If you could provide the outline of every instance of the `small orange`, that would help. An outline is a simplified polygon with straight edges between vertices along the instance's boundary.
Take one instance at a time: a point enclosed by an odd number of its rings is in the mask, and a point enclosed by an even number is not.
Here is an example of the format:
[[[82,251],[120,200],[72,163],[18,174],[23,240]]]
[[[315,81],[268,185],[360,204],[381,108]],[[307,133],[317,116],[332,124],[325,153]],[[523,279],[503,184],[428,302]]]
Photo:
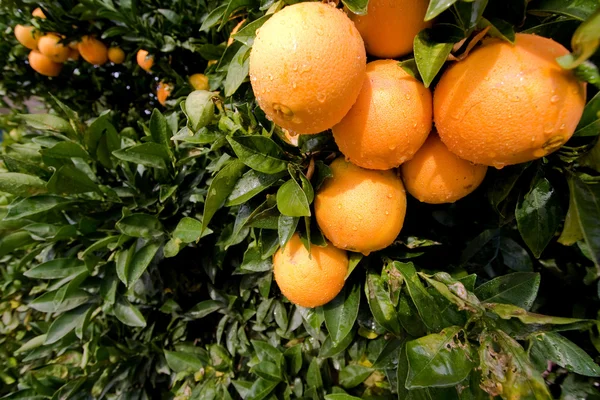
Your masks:
[[[108,58],[111,62],[115,64],[122,64],[125,58],[125,54],[123,50],[121,48],[117,47],[110,47],[108,50]]]
[[[77,49],[69,48],[69,54],[68,59],[73,61],[77,61],[79,59],[80,55],[78,50]]]
[[[106,63],[108,59],[108,52],[107,48],[105,44],[99,40],[91,36],[84,36],[81,41],[78,45],[78,49],[81,56],[84,60],[91,64],[96,65],[102,65]]]
[[[42,34],[33,27],[31,26],[24,26],[19,24],[14,27],[14,33],[16,38],[21,44],[27,48],[32,50],[37,49],[38,42]]]
[[[303,307],[313,308],[323,305],[334,299],[343,288],[348,267],[348,258],[346,252],[329,244],[323,248],[312,244],[310,254],[303,244],[298,234],[294,234],[288,243],[277,251],[273,258],[274,276],[278,286],[285,297],[293,303]]]
[[[40,53],[41,53],[48,57],[53,61],[59,63],[63,63],[69,58],[70,52],[69,47],[64,45],[60,43],[61,39],[60,36],[50,33],[41,37],[38,42],[38,46]]]
[[[158,85],[157,90],[157,98],[159,102],[163,107],[164,105],[165,107],[167,98],[169,97],[173,89],[173,85],[164,82],[160,82]]]
[[[153,55],[149,55],[148,51],[141,49],[137,52],[136,58],[138,65],[144,70],[148,72],[150,72],[151,68],[153,67],[154,61],[154,57]]]
[[[407,191],[421,202],[433,204],[453,203],[473,192],[483,181],[487,171],[487,166],[473,164],[460,158],[447,149],[436,133],[432,133],[412,159],[403,164],[401,168],[403,181]]]
[[[199,73],[198,73],[191,75],[189,78],[189,82],[192,87],[196,90],[209,90],[209,80],[207,76],[203,74]]]
[[[42,19],[46,19],[46,16],[40,7],[38,7],[32,11],[32,16]]]
[[[36,50],[32,50],[29,54],[28,60],[31,67],[37,72],[42,75],[53,77],[58,76],[62,68],[63,64],[54,62],[48,57]]]
[[[411,158],[424,142],[432,127],[432,96],[429,90],[419,81],[403,70],[396,60],[378,60],[367,64],[367,77],[356,102],[339,124],[335,125],[332,129],[335,140],[346,159],[363,168],[383,170],[394,168]]]

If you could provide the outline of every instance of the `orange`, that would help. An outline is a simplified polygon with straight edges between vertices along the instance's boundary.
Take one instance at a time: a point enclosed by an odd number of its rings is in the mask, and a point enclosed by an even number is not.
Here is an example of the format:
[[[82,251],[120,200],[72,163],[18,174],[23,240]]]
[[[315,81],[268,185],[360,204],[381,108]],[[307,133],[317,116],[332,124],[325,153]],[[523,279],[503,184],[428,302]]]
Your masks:
[[[173,86],[169,84],[164,82],[160,82],[158,85],[157,90],[157,98],[159,103],[163,106],[165,106],[167,98],[169,97],[173,89]]]
[[[233,28],[231,32],[227,42],[227,46],[229,46],[233,43],[234,39],[232,36],[236,34],[240,29],[242,26],[246,21],[246,19],[243,19]]]
[[[58,76],[62,68],[62,64],[54,62],[48,57],[42,54],[36,50],[32,50],[29,54],[28,58],[30,66],[37,72],[40,74],[53,77]]]
[[[286,7],[274,15],[259,30],[250,53],[249,70],[252,87],[258,103],[268,118],[291,132],[299,134],[313,134],[329,129],[339,122],[355,102],[365,77],[366,59],[363,41],[350,19],[341,11],[329,5],[317,2],[303,2]]]
[[[196,90],[209,90],[209,80],[207,76],[203,74],[199,73],[198,73],[191,75],[189,78],[189,82],[192,87]]]
[[[112,47],[108,49],[108,58],[111,62],[115,64],[122,64],[125,58],[125,54],[124,52],[121,48],[117,47]]]
[[[395,60],[379,60],[367,64],[367,75],[357,100],[346,116],[332,129],[335,140],[346,159],[363,168],[384,170],[394,168],[411,158],[424,142],[431,129],[432,123],[432,97],[430,91],[420,82],[403,70]]]
[[[456,63],[449,67],[440,80],[434,92],[434,118],[436,127],[442,140],[450,150],[462,158],[475,163],[498,167],[525,162],[545,156],[561,147],[573,134],[582,114],[586,99],[585,84],[578,81],[571,71],[563,70],[555,59],[568,53],[564,47],[550,39],[528,34],[517,34],[514,46],[499,39],[489,39],[462,61]]]
[[[32,16],[43,19],[46,19],[46,16],[40,7],[38,7],[32,11]]]
[[[448,150],[435,132],[428,139],[411,160],[404,163],[401,167],[403,181],[407,191],[421,202],[433,204],[452,203],[466,196],[472,192],[482,183],[487,171],[487,166],[474,164],[460,158]]]
[[[34,27],[30,26],[16,25],[14,29],[14,33],[17,41],[27,48],[32,50],[37,49],[38,42],[40,37],[42,36],[40,32],[36,31]]]
[[[342,158],[337,158],[330,166],[333,176],[326,180],[316,195],[314,207],[317,221],[320,228],[324,235],[338,248],[360,252],[367,255],[371,252],[382,249],[392,244],[402,228],[406,211],[406,195],[401,179],[392,171],[379,171],[363,169],[351,163],[347,162]]]
[[[71,60],[75,61],[79,59],[80,55],[77,49],[69,48],[69,54],[68,59]]]
[[[153,55],[149,55],[148,51],[141,49],[137,52],[136,58],[138,65],[143,69],[149,73],[154,63],[154,57]]]
[[[81,41],[78,45],[78,50],[82,58],[89,63],[95,65],[102,65],[106,63],[108,59],[108,52],[107,48],[105,44],[99,40],[91,36],[84,36]]]
[[[294,304],[311,308],[323,305],[334,299],[343,287],[348,267],[348,258],[346,252],[336,248],[329,244],[327,247],[319,247],[312,244],[310,254],[303,244],[298,234],[294,234],[288,243],[277,251],[273,258],[274,273],[275,279],[283,295]]]
[[[70,52],[69,47],[64,45],[60,43],[61,39],[60,36],[50,33],[41,37],[38,42],[38,46],[40,53],[41,53],[48,57],[53,61],[59,63],[63,63],[69,58]]]
[[[428,0],[369,0],[368,5],[368,13],[364,17],[348,12],[365,42],[367,52],[371,55],[382,58],[396,58],[412,52],[414,39],[421,30],[430,26],[432,22],[425,22],[424,19],[429,2]]]

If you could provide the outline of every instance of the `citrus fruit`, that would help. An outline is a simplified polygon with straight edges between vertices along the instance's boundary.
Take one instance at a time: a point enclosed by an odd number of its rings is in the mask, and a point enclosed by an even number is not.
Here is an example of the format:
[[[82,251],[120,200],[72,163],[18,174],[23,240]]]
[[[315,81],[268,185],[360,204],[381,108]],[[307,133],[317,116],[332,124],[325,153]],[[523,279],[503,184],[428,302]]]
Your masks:
[[[564,47],[550,39],[530,34],[517,34],[514,45],[499,39],[488,39],[462,61],[453,64],[443,75],[434,92],[434,118],[436,127],[442,140],[450,150],[462,158],[475,163],[498,167],[525,162],[545,156],[561,147],[573,134],[582,114],[586,99],[584,84],[578,81],[571,71],[563,70],[556,61],[558,57],[569,53]]]
[[[54,62],[48,57],[36,50],[32,50],[29,54],[28,58],[30,66],[37,72],[43,75],[48,76],[54,77],[59,75],[63,64]]]
[[[111,62],[115,64],[122,64],[125,58],[125,54],[124,52],[121,48],[117,47],[112,47],[108,49],[108,58]]]
[[[398,235],[403,225],[406,209],[406,194],[401,180],[392,170],[385,171],[367,170],[346,161],[342,158],[337,158],[330,166],[333,177],[326,179],[316,196],[314,206],[316,218],[319,226],[324,235],[338,248],[360,252],[367,255],[371,252],[382,249],[390,245]]]
[[[69,54],[68,59],[71,60],[75,61],[79,59],[80,55],[77,49],[69,48]]]
[[[452,203],[470,194],[482,183],[487,171],[487,166],[474,164],[460,158],[451,152],[447,148],[439,138],[437,134],[433,133],[428,138],[425,143],[412,158],[401,166],[402,178],[406,189],[410,194],[421,202],[433,204]]]
[[[99,40],[91,36],[84,36],[81,41],[78,45],[78,50],[82,58],[89,63],[95,65],[101,65],[106,63],[108,59],[108,52],[107,48],[105,44]]]
[[[209,81],[207,76],[203,74],[199,73],[198,73],[191,75],[189,78],[190,85],[196,90],[209,90]]]
[[[40,7],[38,7],[32,11],[32,16],[43,19],[46,19],[46,16]]]
[[[50,33],[41,37],[38,42],[38,48],[41,53],[49,58],[53,61],[59,63],[63,63],[69,58],[70,52],[69,47],[64,45],[60,43],[61,39],[60,36]]]
[[[432,123],[432,97],[430,91],[420,82],[403,70],[395,60],[379,60],[367,64],[367,75],[357,100],[348,113],[332,130],[335,140],[346,159],[363,168],[384,170],[394,168],[411,158],[424,142],[431,129]]]
[[[40,37],[42,36],[40,32],[36,31],[34,27],[30,26],[16,25],[14,29],[14,33],[17,41],[27,48],[32,50],[37,49],[38,42]]]
[[[313,134],[329,129],[341,120],[355,102],[365,77],[366,59],[363,41],[354,25],[342,11],[326,4],[315,2],[303,2],[286,7],[274,15],[259,29],[250,54],[249,69],[252,87],[258,103],[268,118],[289,131],[301,134]]]
[[[293,303],[305,307],[311,308],[323,305],[334,299],[343,287],[348,267],[348,258],[346,252],[336,248],[330,244],[324,248],[312,244],[310,254],[303,244],[298,234],[294,234],[287,244],[276,252],[273,258],[274,276],[279,288],[285,297]]]
[[[167,98],[169,97],[173,89],[173,86],[169,84],[164,82],[160,82],[158,85],[157,90],[157,98],[159,103],[163,106],[165,106]]]
[[[382,58],[396,58],[412,52],[413,48],[414,37],[423,29],[431,25],[431,22],[425,22],[424,19],[429,2],[428,0],[369,0],[367,14],[362,16],[347,12],[354,22],[364,41],[367,52],[374,56]]]
[[[155,56],[149,55],[148,51],[141,49],[137,52],[136,58],[138,65],[143,69],[148,72],[150,71],[154,63],[154,57]]]

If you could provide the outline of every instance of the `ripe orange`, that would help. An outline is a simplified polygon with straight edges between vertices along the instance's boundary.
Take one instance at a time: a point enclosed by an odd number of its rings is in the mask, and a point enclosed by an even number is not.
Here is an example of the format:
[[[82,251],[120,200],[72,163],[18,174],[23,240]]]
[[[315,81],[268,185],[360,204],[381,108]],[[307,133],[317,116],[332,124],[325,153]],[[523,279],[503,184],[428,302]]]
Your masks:
[[[108,49],[108,58],[111,62],[115,64],[122,64],[125,58],[125,54],[124,52],[121,48],[117,47],[112,47]]]
[[[108,59],[108,52],[107,48],[105,44],[99,40],[91,36],[84,36],[81,41],[78,45],[78,50],[82,58],[89,63],[95,65],[102,65],[106,63]]]
[[[191,75],[189,78],[189,82],[192,87],[196,90],[209,90],[209,80],[207,76],[203,74],[199,73],[198,73]]]
[[[14,29],[14,33],[17,41],[27,48],[32,50],[37,49],[38,42],[42,34],[33,27],[31,26],[16,25]]]
[[[487,171],[487,166],[473,164],[460,158],[447,149],[436,133],[432,133],[412,159],[403,164],[401,168],[403,181],[407,191],[421,202],[433,204],[452,203],[466,196],[472,192],[482,183]]]
[[[252,87],[258,103],[269,119],[294,133],[313,134],[329,129],[341,120],[355,102],[365,77],[365,53],[363,41],[354,25],[342,11],[326,4],[315,2],[301,2],[284,8],[273,16],[259,29],[250,54],[249,69]]]
[[[332,129],[335,140],[346,159],[363,168],[384,170],[394,168],[411,158],[424,142],[431,129],[432,123],[432,97],[430,91],[420,82],[403,70],[395,60],[379,60],[367,64],[367,77],[356,102],[346,116]]]
[[[137,52],[136,58],[138,65],[143,69],[149,73],[154,63],[154,57],[153,55],[149,55],[148,51],[141,49]]]
[[[71,60],[76,61],[79,59],[80,55],[77,49],[69,48],[69,54],[68,59]]]
[[[434,116],[436,127],[442,140],[450,150],[460,157],[475,163],[498,167],[525,162],[542,157],[558,149],[572,136],[582,114],[586,99],[584,84],[578,81],[571,71],[563,70],[555,59],[568,53],[564,47],[550,39],[528,34],[517,34],[514,45],[498,39],[490,39],[463,60],[454,64],[444,73],[434,92]]]
[[[167,98],[169,97],[173,89],[172,85],[164,82],[160,82],[158,85],[157,90],[157,98],[159,103],[163,106],[165,106]]]
[[[277,251],[273,258],[274,274],[277,283],[284,296],[293,303],[301,306],[311,308],[323,305],[334,299],[343,287],[348,267],[348,258],[346,252],[336,248],[330,244],[326,247],[319,247],[312,244],[310,254],[303,244],[298,234],[294,234],[288,243]]]
[[[333,176],[325,181],[316,196],[314,208],[317,221],[322,232],[337,248],[360,252],[366,255],[373,251],[382,249],[390,245],[398,235],[403,225],[406,209],[406,194],[401,180],[392,170],[384,171],[366,170],[347,162],[342,158],[337,158],[330,166]]]
[[[50,33],[41,37],[38,42],[38,46],[40,53],[41,53],[49,58],[53,61],[59,63],[63,63],[69,58],[70,52],[69,47],[64,45],[60,43],[61,39],[60,36]]]
[[[32,11],[32,16],[43,19],[46,19],[46,15],[44,13],[41,9],[42,8],[38,7]]]
[[[424,19],[429,2],[428,0],[370,0],[368,4],[368,13],[364,17],[348,12],[349,16],[353,20],[365,43],[366,49],[369,54],[382,58],[396,58],[412,52],[414,37],[423,29],[431,25],[431,22],[425,22]]]
[[[36,50],[32,50],[29,54],[28,58],[30,66],[37,72],[43,75],[53,77],[58,76],[62,68],[63,64],[54,62],[48,57]]]

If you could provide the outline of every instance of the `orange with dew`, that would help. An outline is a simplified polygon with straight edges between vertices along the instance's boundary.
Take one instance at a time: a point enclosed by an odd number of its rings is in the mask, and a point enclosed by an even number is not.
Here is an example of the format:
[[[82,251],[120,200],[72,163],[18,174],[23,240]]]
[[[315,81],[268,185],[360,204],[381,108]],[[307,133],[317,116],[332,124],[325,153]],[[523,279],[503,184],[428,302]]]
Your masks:
[[[325,304],[334,299],[343,288],[348,268],[348,260],[347,253],[329,244],[325,247],[320,247],[312,244],[310,253],[303,244],[298,234],[294,234],[288,243],[277,251],[273,258],[274,277],[277,284],[284,296],[293,303],[303,307],[314,308]]]
[[[394,168],[411,158],[424,142],[431,129],[432,123],[432,97],[430,91],[420,82],[403,70],[395,60],[379,60],[367,64],[367,77],[356,102],[346,116],[332,129],[335,140],[340,150],[348,160],[363,168],[383,170]]]
[[[462,61],[452,64],[441,78],[434,92],[434,118],[436,127],[442,140],[450,150],[462,158],[475,163],[501,168],[505,166],[529,161],[545,156],[561,147],[573,134],[583,112],[586,100],[585,84],[578,81],[572,71],[561,69],[555,58],[569,53],[563,46],[550,39],[530,34],[517,34],[514,45],[498,39],[489,39]]]

